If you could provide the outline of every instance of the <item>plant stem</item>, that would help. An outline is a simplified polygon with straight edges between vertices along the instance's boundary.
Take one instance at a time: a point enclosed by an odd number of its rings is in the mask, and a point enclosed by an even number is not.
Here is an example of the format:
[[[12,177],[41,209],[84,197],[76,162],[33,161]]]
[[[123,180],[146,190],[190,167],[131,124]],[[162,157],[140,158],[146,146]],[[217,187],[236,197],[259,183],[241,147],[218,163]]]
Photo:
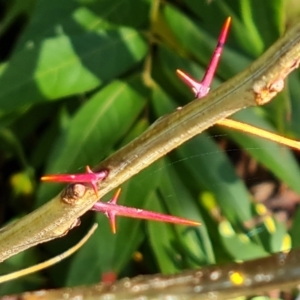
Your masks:
[[[265,104],[271,100],[283,87],[283,83],[288,74],[299,65],[300,57],[300,22],[290,30],[280,39],[263,55],[245,70],[218,88],[200,101],[198,100],[192,102],[182,108],[159,119],[145,132],[139,137],[102,162],[95,170],[100,171],[104,169],[109,170],[108,178],[98,184],[98,194],[100,198],[169,152],[194,136],[200,133],[217,122],[246,107]],[[63,236],[72,228],[78,224],[78,218],[91,208],[98,199],[92,189],[80,184],[73,184],[65,188],[60,194],[38,209],[14,223],[2,229],[0,236],[0,261],[31,247],[38,244]]]

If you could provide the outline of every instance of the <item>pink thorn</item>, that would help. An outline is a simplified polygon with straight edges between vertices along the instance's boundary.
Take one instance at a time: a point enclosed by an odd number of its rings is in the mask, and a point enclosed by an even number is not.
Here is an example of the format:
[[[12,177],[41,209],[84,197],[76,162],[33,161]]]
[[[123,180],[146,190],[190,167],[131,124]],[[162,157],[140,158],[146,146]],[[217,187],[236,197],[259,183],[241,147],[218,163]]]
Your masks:
[[[176,72],[177,74],[183,82],[185,82],[192,90],[197,98],[199,98],[203,97],[208,94],[210,88],[209,87],[205,87],[201,82],[198,82],[189,75],[179,69],[177,69]],[[202,95],[201,97],[198,95]]]
[[[108,216],[111,226],[113,232],[116,233],[115,216],[122,216],[141,219],[152,220],[163,222],[173,223],[178,224],[192,226],[197,226],[202,225],[198,222],[173,216],[163,214],[149,211],[130,207],[123,206],[116,204],[116,202],[120,194],[121,190],[122,189],[118,189],[111,201],[104,203],[99,201],[94,204],[92,210],[104,213]]]
[[[110,211],[106,211],[104,212],[108,218],[110,223],[111,229],[114,234],[116,234],[116,212],[112,210]],[[121,192],[121,188],[119,188],[116,192],[113,197],[107,204],[117,205],[116,204],[118,199]],[[98,202],[94,204],[94,206],[97,205]],[[94,210],[94,207],[91,209]]]
[[[109,220],[112,232],[114,233],[112,234],[116,234],[116,217],[115,219],[116,215],[115,212],[110,212],[106,214],[108,215],[106,216],[110,219]]]
[[[188,75],[180,70],[176,70],[179,77],[191,88],[195,94],[195,97],[198,99],[206,96],[209,91],[211,83],[217,67],[228,33],[231,21],[231,17],[228,17],[225,22],[221,31],[218,42],[206,72],[201,82],[198,82]]]
[[[109,203],[116,204],[121,192],[121,188],[118,188],[112,199],[109,201]]]
[[[60,174],[46,175],[42,177],[41,178],[42,181],[53,182],[57,182],[78,183],[89,183],[92,187],[97,197],[98,197],[98,189],[97,185],[98,181],[101,181],[105,179],[108,175],[108,170],[102,170],[99,172],[95,172],[95,173],[91,170],[89,166],[86,166],[86,173],[82,174]]]
[[[217,46],[216,47],[211,60],[209,64],[209,66],[201,82],[204,86],[208,87],[210,86],[215,72],[220,58],[222,53],[223,47],[225,43],[231,21],[231,17],[228,17],[225,22],[221,31]]]

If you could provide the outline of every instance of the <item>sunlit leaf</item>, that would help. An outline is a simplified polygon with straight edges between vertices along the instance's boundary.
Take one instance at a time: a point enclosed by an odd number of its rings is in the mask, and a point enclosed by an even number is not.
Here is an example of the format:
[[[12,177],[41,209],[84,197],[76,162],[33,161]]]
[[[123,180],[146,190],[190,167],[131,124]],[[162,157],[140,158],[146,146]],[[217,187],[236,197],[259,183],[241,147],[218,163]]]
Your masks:
[[[89,33],[73,36],[60,35],[56,37],[47,39],[40,44],[31,44],[25,49],[16,53],[0,78],[0,109],[10,110],[47,99],[56,99],[70,95],[86,92],[115,77],[120,75],[131,68],[143,58],[147,49],[145,42],[139,33],[131,29],[124,28],[105,32],[97,33]]]

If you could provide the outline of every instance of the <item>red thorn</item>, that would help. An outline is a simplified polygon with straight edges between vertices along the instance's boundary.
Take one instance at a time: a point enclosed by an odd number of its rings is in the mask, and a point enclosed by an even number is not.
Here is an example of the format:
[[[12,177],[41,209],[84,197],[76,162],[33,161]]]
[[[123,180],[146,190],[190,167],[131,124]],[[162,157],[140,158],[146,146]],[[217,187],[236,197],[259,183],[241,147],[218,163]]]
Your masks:
[[[97,197],[98,197],[98,188],[97,183],[100,181],[104,180],[108,175],[108,171],[106,170],[102,170],[99,172],[93,172],[88,165],[87,167],[86,165],[86,173],[76,174],[60,174],[46,175],[42,177],[41,178],[42,181],[53,182],[57,182],[78,183],[89,183],[92,187]]]
[[[93,174],[94,173],[87,164],[86,169],[86,173]]]
[[[154,212],[135,208],[123,206],[116,204],[116,203],[122,189],[118,189],[112,199],[108,202],[104,203],[99,201],[94,204],[92,210],[96,211],[101,212],[107,215],[110,221],[111,227],[114,234],[116,231],[115,217],[119,215],[119,216],[123,216],[140,219],[153,220],[158,221],[178,224],[192,226],[197,226],[201,225],[201,223],[194,221],[186,219]]]
[[[52,182],[50,181],[57,182],[78,182],[78,181],[75,174],[53,174],[49,175],[45,175],[41,177],[42,182],[43,181],[45,181]]]
[[[194,93],[196,97],[200,94],[204,96],[209,92],[209,87],[207,87],[203,86],[201,82],[196,81],[196,80],[186,73],[179,69],[177,69],[176,72],[180,79],[187,85],[191,88]]]
[[[195,80],[189,75],[185,73],[180,70],[176,70],[178,75],[192,90],[195,94],[196,98],[202,98],[208,94],[213,77],[217,68],[218,63],[222,53],[223,47],[227,37],[231,21],[231,17],[228,17],[225,22],[221,31],[219,38],[218,43],[214,51],[213,55],[206,71],[201,82]]]
[[[107,216],[109,219],[110,224],[112,232],[114,233],[112,234],[116,234],[116,214],[113,212],[109,212],[108,211]]]
[[[227,17],[227,18],[223,26],[219,40],[221,41],[219,42],[225,43],[228,33],[231,22],[231,17]]]
[[[107,214],[109,215],[108,216],[110,223],[112,231],[115,235],[116,232],[116,222],[115,218],[116,214],[115,212],[111,212]],[[116,204],[118,199],[121,192],[121,188],[118,188],[117,190],[110,201],[109,202],[109,203],[114,204]]]
[[[231,17],[228,17],[225,22],[222,28],[217,45],[214,51],[213,55],[209,64],[206,72],[201,82],[204,86],[209,87],[210,87],[212,80],[217,68],[223,49],[227,36],[229,28],[231,21]],[[201,94],[200,93],[199,97],[196,98],[201,98]],[[206,95],[202,95],[203,98]]]
[[[121,188],[118,188],[116,192],[113,197],[109,202],[110,203],[116,204],[121,192]]]

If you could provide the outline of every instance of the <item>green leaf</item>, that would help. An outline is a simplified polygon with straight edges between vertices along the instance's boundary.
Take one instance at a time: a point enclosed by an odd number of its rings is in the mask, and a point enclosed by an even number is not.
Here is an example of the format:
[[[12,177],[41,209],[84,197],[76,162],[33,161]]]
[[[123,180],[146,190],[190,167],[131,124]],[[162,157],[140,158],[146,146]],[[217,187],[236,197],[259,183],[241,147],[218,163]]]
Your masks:
[[[141,36],[137,31],[126,28],[98,33],[89,33],[70,37],[63,35],[47,39],[40,44],[34,44],[21,51],[16,53],[0,78],[0,109],[11,110],[19,107],[48,99],[55,99],[71,95],[88,91],[113,78],[120,75],[131,68],[143,58],[146,54],[147,46]]]
[[[290,121],[288,124],[290,127],[291,132],[292,130],[293,135],[299,138],[300,136],[299,117],[300,119],[300,104],[299,97],[300,93],[299,76],[299,72],[296,72],[291,74],[287,80],[290,94],[290,99],[291,103],[290,104],[292,108],[291,111]]]
[[[199,62],[204,65],[206,69],[216,46],[219,33],[212,35],[206,31],[198,24],[193,19],[189,18],[180,11],[170,5],[166,5],[163,12],[167,22],[174,34],[186,51],[196,57]],[[250,64],[250,60],[240,53],[231,49],[228,44],[226,44],[220,62],[217,73],[219,74],[224,78],[228,78],[236,74],[242,70],[248,65]],[[219,32],[222,27],[222,22],[219,22]]]
[[[235,45],[242,48],[245,52],[255,56],[259,55],[276,40],[283,31],[284,19],[284,1],[279,1],[267,0],[262,3],[260,0],[248,0],[233,2],[229,0],[224,1],[214,1],[208,5],[205,1],[189,0],[183,0],[194,14],[195,13],[201,21],[202,27],[218,36],[221,26],[218,30],[218,22],[211,22],[211,20],[225,20],[226,17],[231,16],[232,20],[230,39],[235,40]]]
[[[58,31],[62,31],[70,35],[82,34],[83,30],[76,22],[72,21],[72,15],[77,8],[80,7],[78,1],[75,0],[65,1],[62,6],[61,1],[57,0],[48,1],[46,0],[37,0],[36,5],[29,23],[22,33],[14,50],[15,53],[25,48],[28,43],[32,42],[36,43],[41,41],[46,38],[52,37],[57,35]]]
[[[44,0],[39,0],[32,16],[31,21],[23,33],[18,42],[17,50],[21,49],[30,41],[37,42],[46,38],[53,37],[59,32],[63,32],[69,36],[81,34],[87,31],[95,31],[103,29],[109,29],[116,28],[120,26],[139,28],[144,27],[148,25],[149,3],[147,0],[134,1],[136,0],[122,0],[116,1],[104,0],[98,1],[70,0],[62,4],[60,0],[54,0],[50,1]]]
[[[287,233],[286,225],[283,223],[275,220],[276,231],[272,234],[270,244],[271,253],[273,253],[281,251],[287,251],[291,249],[290,237]]]
[[[219,229],[222,240],[228,252],[237,260],[243,260],[241,261],[248,260],[268,256],[268,252],[263,249],[262,245],[255,244],[246,234],[240,233],[236,233],[228,221],[225,220],[220,223]]]
[[[22,143],[12,131],[8,129],[0,127],[0,152],[1,150],[3,156],[5,156],[9,157],[14,156],[19,162],[22,166],[24,168],[30,167],[29,166],[27,160],[27,158],[24,151]]]
[[[178,241],[178,237],[174,230],[173,225],[160,223],[161,222],[148,222],[147,227],[151,246],[156,258],[157,263],[161,272],[170,274],[179,272],[180,270],[184,268],[184,263],[182,260],[182,255],[180,242]],[[161,199],[156,196],[158,195],[154,195],[151,199],[151,205],[147,205],[147,208],[151,207],[152,210],[163,212],[163,207],[161,203],[160,204]]]
[[[201,185],[204,189],[214,193],[220,207],[227,218],[234,224],[240,224],[252,218],[250,207],[251,202],[246,188],[244,184],[239,178],[236,173],[228,158],[208,136],[203,133],[176,150],[176,156],[178,160],[186,159],[181,169],[186,170],[185,176],[190,178],[190,180],[196,184]]]
[[[160,186],[161,197],[167,209],[167,213],[173,215],[196,221],[201,222],[201,226],[193,227],[174,225],[175,230],[177,234],[177,238],[178,244],[181,244],[181,252],[182,259],[186,268],[196,267],[205,265],[215,263],[214,252],[206,225],[202,217],[200,207],[197,203],[197,197],[193,196],[176,173],[176,168],[166,159],[165,167],[164,168],[166,173],[162,178]],[[149,203],[147,207],[151,207],[151,203]]]
[[[137,28],[143,27],[148,24],[148,17],[150,8],[149,1],[145,0],[136,1],[134,0],[121,0],[117,1],[103,0],[101,1],[94,1],[94,3],[88,3],[79,8],[74,12],[73,16],[76,21],[89,30],[93,30],[102,28],[108,28],[114,26],[125,26]]]
[[[290,232],[292,243],[293,248],[300,247],[300,237],[299,233],[300,227],[300,206],[298,206],[295,213],[293,218],[293,222],[292,226],[290,230]]]
[[[13,27],[18,21],[19,16],[22,15],[28,17],[26,18],[30,18],[32,14],[33,9],[36,3],[36,0],[29,0],[25,2],[21,0],[13,0],[15,1],[10,1],[10,4],[6,3],[7,5],[4,9],[5,9],[5,13],[2,18],[1,23],[0,36],[3,36],[9,30],[11,26]]]

